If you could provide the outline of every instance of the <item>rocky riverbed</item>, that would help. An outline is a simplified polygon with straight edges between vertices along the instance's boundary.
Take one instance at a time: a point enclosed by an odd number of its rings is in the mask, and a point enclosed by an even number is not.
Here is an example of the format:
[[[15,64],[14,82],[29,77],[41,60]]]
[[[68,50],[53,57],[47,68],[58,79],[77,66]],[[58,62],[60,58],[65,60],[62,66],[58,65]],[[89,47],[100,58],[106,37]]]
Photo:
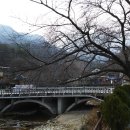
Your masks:
[[[70,112],[60,115],[54,119],[50,121],[49,121],[41,126],[39,127],[34,128],[33,130],[81,130],[81,126],[82,127],[86,124],[86,120],[87,121],[89,117],[87,116],[90,114],[86,114],[89,112],[87,111],[72,111],[74,112]]]

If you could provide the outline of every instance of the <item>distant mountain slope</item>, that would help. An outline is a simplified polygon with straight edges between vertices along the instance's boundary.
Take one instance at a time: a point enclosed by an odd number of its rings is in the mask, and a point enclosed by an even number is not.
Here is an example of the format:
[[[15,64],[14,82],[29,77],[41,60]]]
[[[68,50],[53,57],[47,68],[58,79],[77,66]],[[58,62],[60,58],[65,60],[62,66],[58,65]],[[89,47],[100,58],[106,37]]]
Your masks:
[[[4,43],[8,44],[16,42],[25,43],[31,42],[32,43],[41,43],[45,42],[45,40],[42,36],[35,34],[29,34],[27,35],[23,33],[19,33],[14,30],[14,29],[9,26],[4,25],[0,25],[0,43]]]
[[[27,49],[32,53],[37,55],[38,57],[43,58],[48,58],[55,54],[58,50],[58,48],[52,45],[45,40],[43,36],[36,34],[31,34],[19,33],[14,30],[14,29],[9,26],[4,25],[0,25],[0,44],[9,44],[13,46],[13,45],[17,45],[15,43],[19,44],[20,45],[21,45]]]

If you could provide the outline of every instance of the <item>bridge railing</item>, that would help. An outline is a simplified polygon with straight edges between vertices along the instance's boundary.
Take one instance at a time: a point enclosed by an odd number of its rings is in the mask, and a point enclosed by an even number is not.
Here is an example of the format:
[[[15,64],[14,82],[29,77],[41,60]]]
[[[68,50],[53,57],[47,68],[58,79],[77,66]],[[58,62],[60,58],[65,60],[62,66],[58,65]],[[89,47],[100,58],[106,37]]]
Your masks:
[[[71,95],[69,96],[80,95],[78,96],[91,94],[89,95],[94,94],[108,94],[112,93],[114,88],[110,87],[87,87],[83,86],[85,87],[60,87],[54,88],[56,87],[47,88],[49,87],[39,88],[41,87],[37,88],[23,89],[0,89],[0,97],[5,97],[18,96],[16,97],[21,96],[64,96]]]

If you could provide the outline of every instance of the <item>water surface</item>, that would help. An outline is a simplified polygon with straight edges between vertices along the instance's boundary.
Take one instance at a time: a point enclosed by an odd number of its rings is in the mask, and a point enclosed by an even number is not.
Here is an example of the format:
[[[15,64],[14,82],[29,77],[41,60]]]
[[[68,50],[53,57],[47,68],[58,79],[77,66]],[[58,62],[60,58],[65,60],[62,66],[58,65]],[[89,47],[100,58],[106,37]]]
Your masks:
[[[51,115],[47,113],[38,112],[32,115],[25,116],[17,115],[7,115],[0,118],[0,130],[29,130],[35,128],[37,126],[39,126],[43,124],[48,120],[53,118],[55,116],[51,116]]]

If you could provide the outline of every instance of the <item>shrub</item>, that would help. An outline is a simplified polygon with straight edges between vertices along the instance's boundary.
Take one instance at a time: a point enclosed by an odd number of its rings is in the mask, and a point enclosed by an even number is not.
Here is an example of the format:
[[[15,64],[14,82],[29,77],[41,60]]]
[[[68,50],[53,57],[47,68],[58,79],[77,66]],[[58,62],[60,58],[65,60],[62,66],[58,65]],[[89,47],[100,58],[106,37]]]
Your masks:
[[[127,87],[124,87],[120,86],[122,87],[118,87],[114,90],[114,94],[118,96],[122,102],[126,104],[130,107],[130,95],[129,97],[130,93],[129,95],[128,92],[126,88]]]
[[[128,105],[123,102],[119,96],[120,95],[112,94],[108,96],[107,96],[104,101],[101,105],[101,109],[102,113],[104,119],[111,129],[112,130],[124,130],[128,125],[130,121],[130,111]]]

